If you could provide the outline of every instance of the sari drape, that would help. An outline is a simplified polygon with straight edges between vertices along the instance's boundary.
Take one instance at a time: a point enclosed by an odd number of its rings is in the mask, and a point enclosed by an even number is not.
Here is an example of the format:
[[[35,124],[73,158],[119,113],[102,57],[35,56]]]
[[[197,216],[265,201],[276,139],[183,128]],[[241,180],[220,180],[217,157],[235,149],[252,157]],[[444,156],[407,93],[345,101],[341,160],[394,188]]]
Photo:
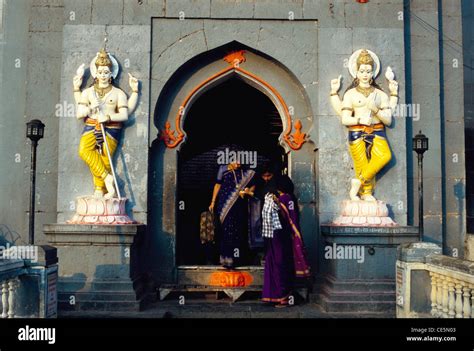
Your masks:
[[[239,192],[249,185],[255,173],[253,170],[245,170],[239,169],[234,171],[221,169],[219,172],[218,181],[221,185],[218,196],[217,207],[217,214],[219,219],[220,245],[220,262],[223,266],[231,268],[239,264],[240,258],[244,256],[245,245],[248,227],[248,209],[247,200],[240,197]]]

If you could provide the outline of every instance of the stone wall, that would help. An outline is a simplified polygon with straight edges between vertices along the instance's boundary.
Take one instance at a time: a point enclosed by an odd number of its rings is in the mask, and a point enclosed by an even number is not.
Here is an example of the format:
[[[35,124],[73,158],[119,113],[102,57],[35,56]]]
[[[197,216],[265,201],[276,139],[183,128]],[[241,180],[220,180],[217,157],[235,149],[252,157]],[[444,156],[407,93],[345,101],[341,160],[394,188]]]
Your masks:
[[[26,138],[26,122],[35,118],[42,120],[46,126],[44,139],[39,142],[37,168],[36,219],[35,232],[38,245],[46,242],[41,230],[43,223],[55,221],[57,217],[56,199],[57,189],[58,119],[55,115],[55,106],[59,102],[61,67],[62,30],[64,21],[62,1],[49,1],[3,0],[3,40],[0,46],[0,80],[2,84],[0,92],[1,103],[0,154],[0,197],[1,201],[0,218],[1,231],[6,235],[7,240],[19,242],[28,242],[28,231],[30,143]]]
[[[464,105],[465,109],[464,113],[465,123],[464,127],[465,145],[466,181],[466,227],[467,232],[466,237],[466,250],[465,257],[474,261],[474,183],[474,164],[473,160],[474,154],[474,95],[474,71],[473,67],[474,59],[474,31],[472,30],[474,21],[474,4],[470,1],[463,0],[462,2],[463,50],[463,61],[467,67],[464,67]]]
[[[463,58],[460,46],[462,42],[461,13],[461,1],[443,2],[441,9],[437,0],[420,1],[411,1],[408,14],[409,22],[406,32],[409,43],[407,47],[408,59],[412,63],[407,74],[412,83],[409,89],[409,102],[420,105],[421,114],[419,120],[409,119],[407,127],[410,134],[415,135],[420,129],[430,139],[430,148],[424,158],[424,220],[426,240],[442,245],[444,254],[462,257],[464,249],[465,227],[465,181],[464,136],[461,131],[464,127],[463,72]],[[417,179],[417,161],[413,153],[408,152],[408,165],[409,183],[409,193],[413,198],[413,212],[409,211],[414,224],[418,224]],[[440,47],[440,38],[444,39]]]
[[[72,76],[81,63],[88,63],[102,45],[104,36],[108,37],[108,48],[119,60],[122,72],[117,82],[129,94],[127,72],[134,74],[141,80],[140,105],[125,130],[116,160],[122,189],[130,201],[129,212],[139,221],[146,222],[148,213],[148,150],[158,131],[152,120],[157,97],[149,89],[152,84],[158,91],[181,64],[199,53],[235,40],[268,54],[288,66],[304,88],[313,109],[313,125],[308,125],[308,116],[302,116],[304,128],[314,142],[306,148],[302,167],[316,167],[316,201],[303,216],[316,216],[319,223],[329,222],[338,213],[338,202],[346,197],[352,171],[346,143],[346,132],[329,105],[329,80],[343,74],[343,89],[349,85],[350,77],[343,63],[355,49],[366,47],[377,53],[383,63],[378,82],[386,89],[385,68],[391,65],[400,84],[400,102],[420,103],[422,116],[418,122],[397,116],[387,132],[394,158],[380,177],[375,195],[389,204],[394,219],[401,224],[416,223],[416,164],[411,149],[411,135],[421,129],[430,139],[430,148],[425,159],[425,230],[428,240],[439,243],[447,236],[447,248],[462,251],[464,232],[464,142],[455,132],[463,125],[462,97],[462,56],[456,69],[452,64],[455,58],[445,45],[441,62],[438,35],[405,11],[403,0],[372,0],[366,5],[350,0],[283,0],[279,1],[229,0],[150,1],[120,0],[4,0],[3,41],[0,45],[1,110],[0,189],[1,198],[0,223],[26,240],[29,184],[29,142],[25,138],[25,121],[39,117],[46,125],[46,134],[38,147],[37,214],[36,231],[39,244],[44,241],[41,230],[43,223],[62,222],[70,218],[74,210],[74,197],[92,192],[92,181],[86,166],[77,156],[77,147],[82,125],[67,112],[72,103]],[[442,27],[452,40],[460,41],[460,2],[456,0],[442,9]],[[436,27],[439,23],[437,0],[413,0],[409,9],[420,18]],[[153,56],[161,57],[157,77],[150,76],[154,66]],[[293,60],[294,47],[306,49],[299,53],[306,59]],[[439,100],[440,81],[444,83],[443,101]],[[165,23],[172,23],[164,31],[154,26]]]

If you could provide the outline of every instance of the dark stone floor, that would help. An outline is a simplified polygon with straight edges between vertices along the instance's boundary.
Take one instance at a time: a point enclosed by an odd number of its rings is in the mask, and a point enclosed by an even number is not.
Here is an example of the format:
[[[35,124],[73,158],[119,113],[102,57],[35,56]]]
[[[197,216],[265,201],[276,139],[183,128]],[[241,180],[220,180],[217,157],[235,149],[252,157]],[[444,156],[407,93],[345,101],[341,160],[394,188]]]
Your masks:
[[[189,297],[183,305],[179,305],[179,300],[175,299],[154,302],[148,305],[146,309],[142,311],[131,311],[115,312],[101,311],[59,312],[59,318],[395,318],[395,315],[391,313],[325,313],[318,304],[310,302],[282,308],[277,308],[266,305],[257,300],[247,300],[234,303],[224,300],[200,299],[189,299]]]

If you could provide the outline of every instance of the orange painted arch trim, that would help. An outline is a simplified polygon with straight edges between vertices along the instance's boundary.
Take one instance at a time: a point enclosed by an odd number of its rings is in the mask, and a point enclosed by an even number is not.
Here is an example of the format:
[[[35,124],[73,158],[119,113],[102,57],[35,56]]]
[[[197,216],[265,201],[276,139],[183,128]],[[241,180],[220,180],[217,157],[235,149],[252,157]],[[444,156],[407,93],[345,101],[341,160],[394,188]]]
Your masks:
[[[283,110],[286,120],[286,127],[283,134],[283,139],[292,150],[299,150],[305,142],[306,135],[301,132],[301,123],[298,119],[295,123],[296,132],[292,135],[292,130],[293,122],[287,106],[284,100],[277,90],[264,80],[256,75],[242,68],[238,64],[234,64],[220,71],[209,77],[194,87],[190,93],[186,97],[180,106],[175,118],[175,125],[177,136],[170,128],[169,122],[166,123],[166,127],[161,136],[168,148],[174,148],[182,142],[185,134],[181,128],[181,119],[186,112],[187,106],[199,90],[228,73],[237,71],[243,75],[251,78],[259,83],[270,91],[275,96]]]

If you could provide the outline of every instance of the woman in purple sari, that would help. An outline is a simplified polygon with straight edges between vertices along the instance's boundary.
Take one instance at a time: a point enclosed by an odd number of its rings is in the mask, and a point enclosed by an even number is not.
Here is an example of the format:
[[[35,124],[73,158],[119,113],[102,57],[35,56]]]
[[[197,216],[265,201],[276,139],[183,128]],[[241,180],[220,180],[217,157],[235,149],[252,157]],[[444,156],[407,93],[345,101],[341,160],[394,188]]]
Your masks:
[[[232,268],[239,264],[239,260],[244,254],[248,224],[247,218],[248,214],[248,205],[244,195],[253,195],[252,191],[249,187],[255,172],[251,170],[243,170],[239,163],[230,163],[232,164],[220,166],[209,209],[213,213],[217,199],[217,205],[216,212],[220,226],[220,263],[226,268]]]
[[[273,195],[273,199],[279,208],[278,213],[278,218],[282,228],[273,230],[273,237],[266,239],[266,247],[264,277],[262,300],[265,302],[275,303],[275,307],[283,307],[287,305],[296,278],[305,278],[310,276],[310,268],[305,254],[303,240],[299,228],[299,222],[298,209],[296,199],[293,193],[293,184],[288,176],[284,176],[278,179],[277,187],[278,189],[277,195]]]

